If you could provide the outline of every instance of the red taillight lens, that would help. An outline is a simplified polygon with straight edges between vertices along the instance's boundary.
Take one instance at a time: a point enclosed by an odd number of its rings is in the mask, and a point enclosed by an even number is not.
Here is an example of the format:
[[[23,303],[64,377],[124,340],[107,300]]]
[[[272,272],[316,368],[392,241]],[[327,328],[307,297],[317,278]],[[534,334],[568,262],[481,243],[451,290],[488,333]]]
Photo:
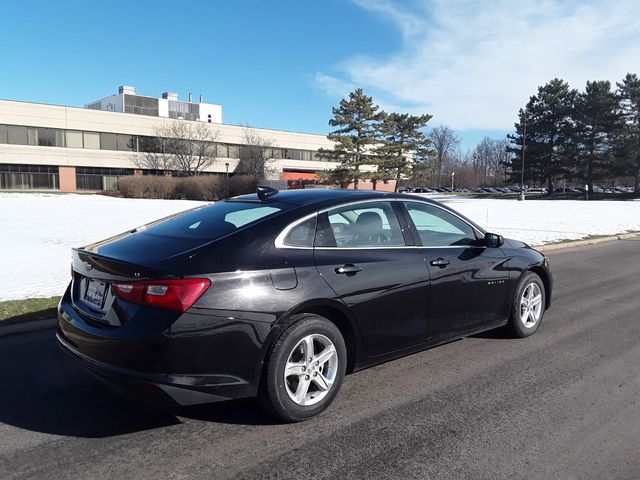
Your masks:
[[[156,280],[140,282],[124,283],[114,283],[113,285],[116,295],[123,300],[134,303],[185,312],[194,304],[209,287],[211,283],[209,279],[177,279],[173,280]]]

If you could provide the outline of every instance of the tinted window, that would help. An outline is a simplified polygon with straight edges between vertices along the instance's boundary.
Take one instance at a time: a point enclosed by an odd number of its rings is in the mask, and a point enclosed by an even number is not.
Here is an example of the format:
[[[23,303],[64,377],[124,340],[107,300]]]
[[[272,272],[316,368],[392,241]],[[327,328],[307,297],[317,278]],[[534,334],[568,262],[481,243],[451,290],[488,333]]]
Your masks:
[[[8,143],[11,144],[23,145],[27,145],[27,126],[15,126],[9,125],[7,131],[8,129]]]
[[[440,208],[426,204],[414,202],[407,202],[406,205],[411,219],[415,225],[420,237],[422,244],[426,246],[446,246],[471,245],[476,242],[476,237],[473,228],[465,222],[454,215]]]
[[[306,247],[312,247],[315,234],[316,220],[315,216],[297,225],[290,230],[284,240],[284,244],[289,246]]]
[[[110,133],[100,133],[100,148],[107,150],[117,150],[117,143],[116,134]]]
[[[405,246],[404,239],[397,219],[390,202],[371,202],[333,209],[328,212],[328,222],[335,241],[335,247]],[[328,245],[325,237],[323,244]],[[325,231],[322,238],[327,236]]]
[[[257,203],[230,201],[222,201],[214,204],[184,213],[146,228],[144,232],[148,234],[171,237],[194,238],[203,238],[213,240],[234,232],[238,229],[279,213],[284,207]]]

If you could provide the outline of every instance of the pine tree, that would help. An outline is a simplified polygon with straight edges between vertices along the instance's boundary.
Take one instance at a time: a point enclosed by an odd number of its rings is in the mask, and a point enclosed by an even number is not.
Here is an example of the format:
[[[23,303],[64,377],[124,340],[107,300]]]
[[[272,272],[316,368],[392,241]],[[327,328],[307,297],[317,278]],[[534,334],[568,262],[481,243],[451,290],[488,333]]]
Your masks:
[[[329,126],[338,127],[327,135],[328,139],[336,143],[333,149],[319,149],[319,156],[340,162],[342,171],[349,169],[354,182],[354,189],[358,189],[358,181],[363,176],[359,166],[370,162],[367,158],[367,152],[376,141],[377,135],[376,125],[382,118],[378,105],[373,104],[373,98],[364,94],[363,90],[359,88],[349,94],[349,98],[341,100],[339,106],[332,108],[333,117],[329,122]]]
[[[525,108],[519,111],[519,122],[515,124],[516,131],[515,135],[507,135],[512,145],[507,150],[514,155],[511,163],[512,179],[520,182],[523,139],[525,147],[525,180],[546,182],[549,193],[553,192],[553,183],[556,176],[564,175],[571,158],[569,141],[571,137],[573,107],[577,92],[569,87],[568,83],[556,77],[545,85],[538,88],[537,94],[531,97]]]
[[[421,130],[425,128],[432,116],[427,114],[418,116],[394,113],[387,114],[383,113],[383,120],[378,124],[379,144],[375,151],[377,157],[376,162],[378,169],[375,176],[375,180],[383,180],[396,179],[395,192],[399,189],[400,177],[411,174],[411,157],[416,154],[418,150],[428,148],[430,142]]]
[[[594,182],[605,178],[614,174],[611,161],[616,137],[621,127],[621,116],[618,109],[618,97],[612,89],[609,81],[587,81],[585,92],[578,94],[576,99],[574,116],[575,128],[573,139],[578,151],[579,168],[576,174],[586,182],[589,192],[593,192]]]
[[[617,143],[617,152],[621,165],[621,173],[634,176],[634,192],[636,196],[640,196],[640,78],[635,74],[628,73],[621,83],[617,83],[619,100],[619,112],[623,123]]]

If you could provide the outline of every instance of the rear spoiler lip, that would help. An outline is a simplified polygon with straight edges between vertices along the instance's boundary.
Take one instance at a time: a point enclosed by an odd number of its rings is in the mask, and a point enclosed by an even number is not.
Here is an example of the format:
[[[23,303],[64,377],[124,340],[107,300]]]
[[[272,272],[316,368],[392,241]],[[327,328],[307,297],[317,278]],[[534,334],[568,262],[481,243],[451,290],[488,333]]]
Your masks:
[[[72,265],[73,271],[85,276],[107,280],[127,280],[125,281],[176,277],[176,275],[154,269],[154,268],[136,264],[115,258],[104,256],[97,253],[85,250],[81,248],[72,248]]]

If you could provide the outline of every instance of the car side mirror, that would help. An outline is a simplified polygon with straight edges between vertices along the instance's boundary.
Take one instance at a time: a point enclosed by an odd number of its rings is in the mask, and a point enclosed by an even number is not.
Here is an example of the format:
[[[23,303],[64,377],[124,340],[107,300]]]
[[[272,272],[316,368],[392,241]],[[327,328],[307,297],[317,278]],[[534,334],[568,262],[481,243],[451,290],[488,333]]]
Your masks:
[[[485,233],[485,238],[484,236],[486,246],[492,248],[497,248],[503,245],[504,243],[504,238],[500,235],[492,233]]]

